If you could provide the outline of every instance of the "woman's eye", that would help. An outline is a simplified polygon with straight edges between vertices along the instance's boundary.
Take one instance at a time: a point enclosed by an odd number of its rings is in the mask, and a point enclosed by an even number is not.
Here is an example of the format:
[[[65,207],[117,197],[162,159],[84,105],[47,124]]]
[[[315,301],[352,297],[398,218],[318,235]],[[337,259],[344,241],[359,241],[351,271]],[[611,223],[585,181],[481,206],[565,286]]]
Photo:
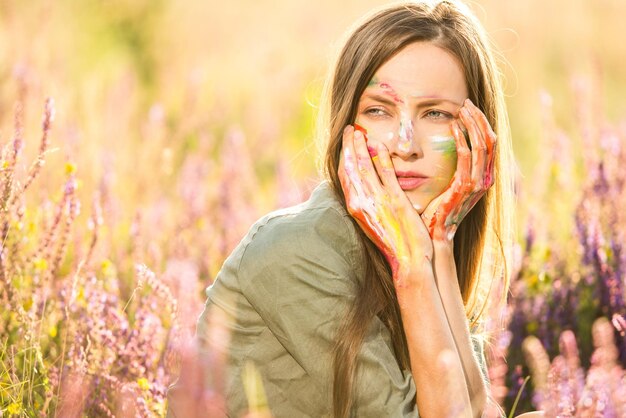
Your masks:
[[[364,111],[364,113],[370,116],[377,117],[384,117],[388,115],[387,111],[381,108],[370,108]]]
[[[426,113],[426,116],[431,118],[438,119],[448,118],[451,116],[447,113],[436,110],[431,110]]]

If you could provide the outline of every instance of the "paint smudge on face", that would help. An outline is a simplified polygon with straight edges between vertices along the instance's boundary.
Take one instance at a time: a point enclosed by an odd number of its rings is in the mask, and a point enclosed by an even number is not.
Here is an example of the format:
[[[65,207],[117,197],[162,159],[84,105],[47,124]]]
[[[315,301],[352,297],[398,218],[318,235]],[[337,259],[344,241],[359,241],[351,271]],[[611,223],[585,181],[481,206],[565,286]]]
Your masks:
[[[402,111],[401,113],[400,124],[398,135],[398,146],[399,150],[406,153],[410,151],[411,147],[411,141],[413,141],[414,133],[413,122],[406,112]]]
[[[431,136],[430,140],[433,145],[433,150],[440,152],[445,155],[452,155],[452,154],[456,155],[456,144],[453,136],[435,135],[437,136]]]
[[[384,83],[379,83],[378,85],[383,91],[383,92],[391,97],[395,103],[404,104],[405,102],[404,100],[400,98],[396,91],[387,83],[382,82]]]

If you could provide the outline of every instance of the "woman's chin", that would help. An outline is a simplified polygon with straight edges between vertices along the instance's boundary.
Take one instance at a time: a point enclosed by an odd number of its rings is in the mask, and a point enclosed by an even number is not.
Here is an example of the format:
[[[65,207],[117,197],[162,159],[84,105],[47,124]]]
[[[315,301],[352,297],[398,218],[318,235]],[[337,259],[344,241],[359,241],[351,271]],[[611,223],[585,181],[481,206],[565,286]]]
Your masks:
[[[412,205],[419,215],[423,214],[426,208],[428,202],[426,201],[422,198],[411,198],[411,196],[407,196]]]
[[[424,213],[425,209],[425,208],[419,205],[413,204],[413,206],[419,215],[422,215]]]
[[[430,193],[407,193],[406,194],[409,200],[419,215],[424,215],[428,217],[432,216],[432,213],[436,207],[437,203],[440,199],[441,195]],[[437,201],[432,205],[430,204],[435,201]]]

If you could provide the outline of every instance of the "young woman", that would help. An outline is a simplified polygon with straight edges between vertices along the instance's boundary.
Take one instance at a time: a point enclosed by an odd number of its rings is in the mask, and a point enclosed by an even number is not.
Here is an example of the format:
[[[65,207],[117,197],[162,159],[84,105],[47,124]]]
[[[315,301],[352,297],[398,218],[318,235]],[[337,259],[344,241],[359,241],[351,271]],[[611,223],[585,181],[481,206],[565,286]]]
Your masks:
[[[488,404],[488,387],[482,345],[478,337],[490,289],[500,289],[499,297],[506,293],[506,256],[511,237],[513,159],[499,74],[484,30],[467,7],[456,1],[428,1],[389,6],[368,16],[348,35],[327,85],[327,106],[320,127],[327,144],[323,170],[325,178],[305,203],[269,214],[258,221],[226,260],[213,285],[207,289],[208,299],[196,331],[200,351],[223,359],[224,369],[216,376],[198,379],[191,385],[183,379],[169,391],[171,415],[186,416],[190,403],[183,399],[221,392],[225,415],[238,417],[258,407],[260,397],[274,417],[417,417],[480,416]],[[251,395],[250,382],[258,380],[261,396]]]

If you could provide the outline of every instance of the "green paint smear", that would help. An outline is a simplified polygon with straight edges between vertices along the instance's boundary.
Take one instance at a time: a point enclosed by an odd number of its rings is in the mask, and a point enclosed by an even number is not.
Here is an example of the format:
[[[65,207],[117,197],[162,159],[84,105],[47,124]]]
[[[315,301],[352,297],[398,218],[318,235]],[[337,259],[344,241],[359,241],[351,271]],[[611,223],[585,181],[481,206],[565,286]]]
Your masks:
[[[433,148],[437,151],[441,152],[445,155],[449,155],[456,154],[456,145],[455,141],[453,137],[450,137],[450,139],[445,141],[433,141]]]
[[[367,86],[367,87],[371,87],[377,85],[378,85],[378,80],[375,75],[369,82]]]

